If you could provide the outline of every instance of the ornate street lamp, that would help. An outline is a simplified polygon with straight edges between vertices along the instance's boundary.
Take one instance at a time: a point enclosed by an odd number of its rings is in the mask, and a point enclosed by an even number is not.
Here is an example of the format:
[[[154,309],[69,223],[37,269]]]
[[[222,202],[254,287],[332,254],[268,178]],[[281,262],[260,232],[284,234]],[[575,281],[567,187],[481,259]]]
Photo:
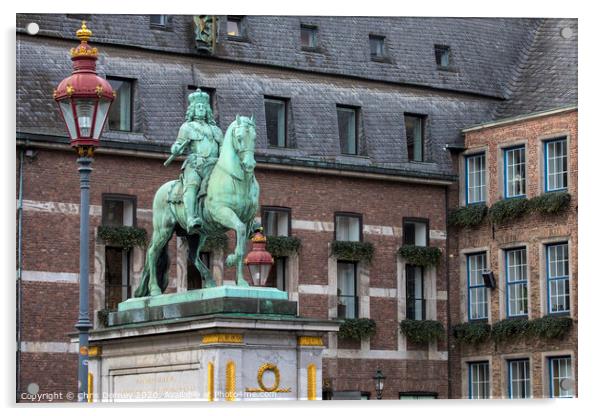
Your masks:
[[[274,262],[274,260],[270,253],[266,249],[266,238],[262,233],[262,229],[259,229],[251,239],[252,243],[252,248],[243,262],[248,266],[252,279],[253,286],[265,286],[270,270]]]
[[[73,71],[71,75],[60,82],[53,95],[67,128],[71,144],[77,152],[80,177],[80,267],[79,292],[79,316],[75,326],[79,333],[78,400],[84,402],[88,391],[88,373],[87,360],[88,332],[92,325],[88,315],[89,263],[89,188],[93,150],[99,144],[101,132],[105,124],[110,106],[115,96],[110,84],[96,74],[97,49],[89,46],[88,41],[92,34],[83,21],[82,26],[76,33],[81,43],[76,47],[71,49],[71,59],[73,63]]]
[[[384,381],[386,378],[383,374],[379,368],[376,372],[375,376],[373,378],[375,381],[375,389],[377,397],[377,401],[382,399],[382,394],[384,387]]]

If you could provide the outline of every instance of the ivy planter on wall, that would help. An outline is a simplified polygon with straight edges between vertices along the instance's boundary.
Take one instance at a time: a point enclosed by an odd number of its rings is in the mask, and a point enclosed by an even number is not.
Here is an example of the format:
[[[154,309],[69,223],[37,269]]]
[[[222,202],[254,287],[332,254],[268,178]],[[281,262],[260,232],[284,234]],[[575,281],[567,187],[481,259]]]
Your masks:
[[[556,214],[565,210],[570,205],[571,195],[566,192],[551,192],[535,197],[530,200],[530,207],[532,212],[537,212],[543,214]]]
[[[338,337],[344,339],[351,339],[360,340],[371,336],[375,334],[376,330],[376,324],[374,320],[367,318],[359,318],[355,319],[346,319],[341,325],[338,333]]]
[[[465,322],[454,326],[452,331],[454,336],[459,342],[463,344],[476,345],[484,342],[489,339],[491,332],[491,325],[484,322]]]
[[[444,338],[445,331],[441,322],[432,320],[403,320],[400,324],[400,331],[411,341],[418,344],[424,344]]]
[[[98,226],[98,237],[109,244],[121,247],[128,250],[135,246],[141,247],[145,247],[147,242],[147,233],[145,229],[136,227],[126,226],[113,227],[105,226]]]
[[[515,340],[522,338],[531,338],[538,337],[545,340],[558,339],[562,339],[569,333],[573,323],[572,317],[558,317],[546,316],[535,320],[519,319],[507,319],[497,322],[492,326],[491,335],[492,339],[497,343]]]
[[[450,212],[448,219],[449,225],[457,227],[470,227],[480,225],[484,220],[488,210],[486,204],[474,204],[463,207],[460,207]]]
[[[363,261],[371,263],[374,252],[374,248],[372,244],[368,242],[337,241],[336,241],[331,241],[331,255],[336,257],[340,260],[353,261]]]
[[[398,250],[398,254],[409,263],[416,266],[428,267],[437,265],[441,256],[441,250],[436,247],[429,247],[410,245],[403,245]]]
[[[288,256],[294,253],[298,253],[301,245],[301,241],[297,237],[287,236],[268,236],[266,250],[274,257],[283,257]]]
[[[505,199],[495,202],[489,209],[489,216],[492,223],[497,225],[506,223],[512,220],[514,220],[524,215],[529,212],[529,200],[525,198],[514,198],[510,199]]]

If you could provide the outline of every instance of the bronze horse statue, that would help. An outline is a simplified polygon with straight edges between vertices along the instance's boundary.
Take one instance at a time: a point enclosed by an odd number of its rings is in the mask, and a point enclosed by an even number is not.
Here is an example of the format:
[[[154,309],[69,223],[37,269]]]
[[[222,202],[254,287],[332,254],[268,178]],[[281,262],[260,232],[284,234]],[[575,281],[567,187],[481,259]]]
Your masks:
[[[199,255],[209,232],[224,232],[232,228],[236,233],[236,250],[227,256],[226,266],[236,266],[237,286],[248,286],[243,273],[243,260],[249,235],[255,230],[254,218],[258,208],[259,188],[254,172],[256,163],[254,157],[256,133],[254,119],[238,115],[228,128],[221,147],[218,160],[209,177],[207,195],[198,210],[202,223],[190,233],[186,232],[186,214],[181,200],[182,190],[182,183],[180,179],[167,182],[158,189],[153,200],[153,235],[147,254],[140,284],[135,293],[135,297],[154,296],[162,294],[168,286],[169,259],[167,250],[168,244],[174,232],[185,235],[189,245],[189,258],[201,274],[205,287],[214,287],[215,283],[208,269],[201,261]]]

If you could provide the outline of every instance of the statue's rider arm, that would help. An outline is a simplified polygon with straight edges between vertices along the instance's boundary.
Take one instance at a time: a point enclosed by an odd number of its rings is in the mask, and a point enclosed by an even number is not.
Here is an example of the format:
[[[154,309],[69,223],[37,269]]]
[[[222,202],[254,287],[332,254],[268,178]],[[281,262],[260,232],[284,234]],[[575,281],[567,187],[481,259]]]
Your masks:
[[[212,125],[211,128],[213,135],[213,136],[214,137],[220,148],[223,142],[223,135],[221,129],[216,125]]]
[[[184,148],[188,143],[190,136],[187,124],[183,124],[180,128],[178,135],[176,140],[171,147],[171,153],[175,155],[179,155],[183,153],[185,149]]]

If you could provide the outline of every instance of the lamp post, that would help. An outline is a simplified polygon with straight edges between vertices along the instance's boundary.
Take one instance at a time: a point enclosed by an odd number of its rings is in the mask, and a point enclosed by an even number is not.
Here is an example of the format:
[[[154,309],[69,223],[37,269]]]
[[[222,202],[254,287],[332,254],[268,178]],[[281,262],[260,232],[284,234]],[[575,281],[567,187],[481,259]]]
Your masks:
[[[382,392],[384,388],[384,381],[386,378],[383,374],[379,368],[376,372],[375,376],[373,378],[375,381],[375,389],[377,397],[377,401],[382,399]]]
[[[81,43],[70,51],[73,68],[72,74],[60,82],[53,95],[67,128],[71,145],[77,152],[80,177],[80,258],[79,289],[79,311],[78,320],[75,326],[79,333],[78,394],[78,401],[85,401],[88,390],[88,370],[87,361],[88,331],[92,326],[89,316],[89,195],[91,166],[94,149],[99,143],[102,130],[106,121],[110,105],[115,96],[110,84],[96,74],[97,48],[90,47],[88,41],[92,33],[82,21],[82,27],[75,33]]]
[[[251,238],[252,244],[252,248],[243,262],[248,266],[251,276],[253,285],[258,286],[265,286],[271,268],[274,262],[272,255],[266,250],[267,241],[260,228]]]

